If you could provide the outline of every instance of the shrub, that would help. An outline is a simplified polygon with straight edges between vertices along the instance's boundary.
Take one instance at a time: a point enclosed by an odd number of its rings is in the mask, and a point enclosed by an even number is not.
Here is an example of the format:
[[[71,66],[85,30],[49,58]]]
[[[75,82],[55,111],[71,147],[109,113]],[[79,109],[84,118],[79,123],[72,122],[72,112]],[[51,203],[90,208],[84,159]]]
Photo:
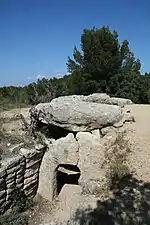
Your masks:
[[[33,205],[33,201],[28,199],[22,190],[18,189],[17,189],[13,192],[12,197],[13,202],[9,213],[9,209],[4,215],[1,215],[0,220],[0,225],[28,225],[28,221],[29,217],[27,213],[27,210],[31,209]]]
[[[24,213],[14,213],[13,211],[7,215],[1,216],[0,219],[0,225],[28,225],[28,215]]]

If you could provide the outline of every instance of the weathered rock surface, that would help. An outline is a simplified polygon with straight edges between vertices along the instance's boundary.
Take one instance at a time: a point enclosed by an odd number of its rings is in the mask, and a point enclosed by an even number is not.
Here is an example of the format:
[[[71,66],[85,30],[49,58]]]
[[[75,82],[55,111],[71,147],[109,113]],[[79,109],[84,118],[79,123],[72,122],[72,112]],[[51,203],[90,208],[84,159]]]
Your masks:
[[[89,131],[100,128],[112,125],[115,123],[119,122],[122,118],[123,115],[121,110],[120,107],[111,105],[95,103],[91,102],[77,101],[64,101],[57,99],[53,99],[55,100],[49,103],[44,103],[38,104],[32,112],[32,114],[36,120],[41,121],[42,123],[55,125],[56,126],[61,127],[67,130],[76,132],[85,131]]]
[[[104,104],[112,104],[110,96],[104,93],[96,93],[86,96],[84,96],[83,101],[90,102],[92,102]]]
[[[74,137],[75,136],[71,133],[69,133],[65,138],[61,138],[53,142],[53,151],[57,160],[59,164],[68,164],[77,165],[77,162],[79,158],[79,150],[78,143]]]
[[[116,132],[116,128],[112,126],[108,127],[101,129],[101,134],[104,136],[109,134],[112,133]]]
[[[65,138],[61,138],[55,141],[56,140],[54,140],[51,145],[50,143],[47,150],[44,155],[40,169],[40,173],[39,184],[38,193],[48,200],[52,200],[57,190],[57,182],[56,177],[57,169],[59,165],[66,164],[77,165],[79,158],[79,148],[78,143],[71,132]]]
[[[86,97],[87,96],[81,95],[70,95],[68,96],[61,96],[52,100],[54,102],[63,101],[64,102],[65,101],[67,102],[72,101],[70,102],[77,101],[84,101]]]
[[[93,102],[97,103],[106,104],[122,106],[132,104],[134,103],[129,99],[113,97],[111,97],[105,93],[94,93],[87,96],[81,95],[76,95],[64,96],[54,99],[53,101],[61,100],[62,101],[78,101]]]
[[[53,158],[53,153],[52,148],[50,148],[45,152],[41,165],[39,175],[39,180],[38,193],[45,199],[52,200],[53,196],[53,186],[55,186],[54,182],[55,176],[56,175],[55,172],[58,165],[57,160],[54,156]]]
[[[105,153],[99,137],[92,134],[88,132],[79,132],[76,137],[78,141],[79,145],[79,161],[78,166],[81,172],[81,175],[79,179],[79,182],[82,187],[84,192],[92,194],[98,190],[100,191],[101,187],[105,184],[106,184],[106,179],[105,172],[102,168],[102,165],[104,161],[105,157]]]
[[[121,98],[111,97],[111,104],[121,106],[133,104],[133,102],[129,99]]]
[[[84,96],[83,98],[83,96],[80,98],[84,100],[82,101],[91,102],[95,102],[105,104],[116,105],[121,106],[133,104],[133,103],[130,99],[120,98],[115,97],[111,97],[108,95],[104,93],[96,93],[92,94],[88,96]]]
[[[49,144],[42,161],[40,169],[39,185],[38,192],[41,196],[50,201],[52,201],[54,197],[58,195],[57,189],[58,185],[57,172],[59,171],[64,174],[64,179],[68,175],[78,175],[79,180],[78,181],[82,188],[84,193],[93,194],[97,192],[102,192],[102,188],[106,188],[107,184],[107,180],[106,173],[108,172],[107,167],[102,167],[104,163],[105,157],[105,148],[106,144],[111,146],[112,142],[114,142],[116,137],[116,133],[111,134],[107,137],[103,138],[100,135],[100,130],[95,130],[91,132],[78,132],[75,138],[71,132],[65,137],[61,138],[57,140],[53,140],[53,142]],[[72,166],[76,166],[76,170],[72,169]]]

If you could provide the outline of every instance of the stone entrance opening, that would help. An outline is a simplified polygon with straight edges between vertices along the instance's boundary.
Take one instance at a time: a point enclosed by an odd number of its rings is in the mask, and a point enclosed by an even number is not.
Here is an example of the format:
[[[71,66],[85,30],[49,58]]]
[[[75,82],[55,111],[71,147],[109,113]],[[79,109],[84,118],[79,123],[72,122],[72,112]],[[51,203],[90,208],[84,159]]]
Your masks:
[[[38,124],[36,126],[37,131],[39,131],[44,134],[47,138],[54,138],[56,140],[60,138],[65,137],[70,133],[69,131],[61,127],[51,124],[46,124],[39,121],[38,120]],[[75,135],[78,133],[76,132],[70,132],[73,133]]]
[[[80,171],[78,167],[74,165],[70,164],[60,164],[57,168],[56,173],[57,189],[56,193],[58,196],[61,191],[62,187],[66,184],[78,185],[78,181],[80,176]]]

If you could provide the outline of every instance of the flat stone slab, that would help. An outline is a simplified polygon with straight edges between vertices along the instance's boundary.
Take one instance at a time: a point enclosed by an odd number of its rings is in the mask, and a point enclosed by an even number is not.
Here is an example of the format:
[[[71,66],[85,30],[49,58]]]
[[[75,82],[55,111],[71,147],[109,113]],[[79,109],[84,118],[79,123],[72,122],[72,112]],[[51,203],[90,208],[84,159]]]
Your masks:
[[[123,115],[120,107],[115,105],[102,104],[98,103],[73,100],[68,100],[64,98],[58,98],[53,100],[49,103],[42,103],[38,104],[35,108],[32,109],[32,120],[36,122],[40,121],[43,123],[50,125],[54,125],[65,129],[69,131],[77,132],[84,131],[90,131],[92,130],[101,128],[112,125],[119,122],[122,118]]]

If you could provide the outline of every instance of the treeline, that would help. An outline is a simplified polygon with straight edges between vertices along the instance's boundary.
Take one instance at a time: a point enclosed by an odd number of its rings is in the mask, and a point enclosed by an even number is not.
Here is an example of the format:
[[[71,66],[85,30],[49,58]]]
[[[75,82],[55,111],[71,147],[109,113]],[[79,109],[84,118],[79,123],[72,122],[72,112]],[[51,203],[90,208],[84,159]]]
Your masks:
[[[112,31],[107,27],[103,27],[99,29],[95,28],[83,30],[81,37],[81,52],[75,46],[73,50],[73,59],[68,58],[67,67],[70,75],[66,75],[62,78],[43,79],[39,80],[35,83],[32,83],[24,87],[6,87],[0,88],[0,105],[6,105],[10,104],[17,105],[32,105],[41,102],[47,102],[58,96],[76,94],[82,94],[87,95],[96,92],[102,92],[114,96],[126,98],[130,98],[133,102],[145,104],[150,103],[150,73],[145,73],[143,76],[140,72],[141,66],[140,60],[135,58],[134,53],[129,48],[129,44],[127,40],[125,40],[120,44],[118,39],[118,35],[116,31]]]

